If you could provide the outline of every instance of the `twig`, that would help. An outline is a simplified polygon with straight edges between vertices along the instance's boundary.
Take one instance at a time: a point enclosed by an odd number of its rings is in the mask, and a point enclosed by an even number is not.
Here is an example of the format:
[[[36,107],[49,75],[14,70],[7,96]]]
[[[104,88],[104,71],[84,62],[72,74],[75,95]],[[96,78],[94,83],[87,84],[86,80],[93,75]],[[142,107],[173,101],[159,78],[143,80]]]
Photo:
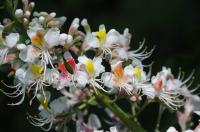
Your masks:
[[[108,96],[101,91],[98,91],[98,95],[97,93],[96,96],[97,100],[107,107],[122,120],[127,126],[131,131],[144,132],[146,131],[140,126],[140,124],[135,121],[136,120],[131,119],[131,117],[126,113],[116,104],[111,100],[110,100],[109,96]]]

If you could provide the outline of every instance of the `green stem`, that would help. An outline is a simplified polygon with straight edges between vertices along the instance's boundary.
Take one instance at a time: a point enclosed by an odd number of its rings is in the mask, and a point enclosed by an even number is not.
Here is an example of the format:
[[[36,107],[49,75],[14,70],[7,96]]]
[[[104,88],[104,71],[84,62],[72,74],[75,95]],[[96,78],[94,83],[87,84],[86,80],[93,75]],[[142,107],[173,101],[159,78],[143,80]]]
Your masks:
[[[156,125],[156,130],[154,131],[159,132],[159,130],[161,118],[165,109],[165,108],[161,103],[159,106],[159,111]]]
[[[139,123],[138,123],[134,120],[126,113],[117,105],[108,97],[110,96],[108,96],[102,92],[100,91],[98,91],[98,94],[96,96],[98,101],[100,102],[107,107],[122,120],[127,126],[131,131],[144,132],[146,131],[141,127]]]
[[[82,110],[83,109],[89,104],[97,98],[94,96],[92,97],[84,103],[78,106],[78,108],[77,106],[78,110]]]

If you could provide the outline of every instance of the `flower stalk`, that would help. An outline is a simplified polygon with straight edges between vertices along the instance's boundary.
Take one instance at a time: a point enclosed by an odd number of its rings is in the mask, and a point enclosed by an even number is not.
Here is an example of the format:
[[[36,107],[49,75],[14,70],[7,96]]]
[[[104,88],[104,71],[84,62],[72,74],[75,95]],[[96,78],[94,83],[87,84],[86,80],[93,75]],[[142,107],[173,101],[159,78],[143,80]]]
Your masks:
[[[108,108],[121,119],[124,123],[125,124],[128,126],[129,130],[134,131],[141,132],[145,132],[145,131],[138,122],[134,121],[132,117],[131,119],[130,116],[126,113],[116,104],[104,93],[102,91],[98,91],[98,93],[96,95],[97,100],[103,104],[104,106]]]

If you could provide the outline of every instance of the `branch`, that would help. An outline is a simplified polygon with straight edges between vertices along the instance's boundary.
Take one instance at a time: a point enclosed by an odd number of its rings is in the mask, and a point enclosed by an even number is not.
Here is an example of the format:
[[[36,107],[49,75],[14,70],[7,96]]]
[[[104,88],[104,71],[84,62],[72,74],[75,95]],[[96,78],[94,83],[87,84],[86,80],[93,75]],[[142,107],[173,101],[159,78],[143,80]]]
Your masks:
[[[130,118],[128,114],[127,114],[116,104],[104,93],[102,91],[98,91],[98,93],[96,95],[97,100],[107,107],[115,114],[127,125],[130,130],[140,132],[145,132],[145,131],[138,122],[137,122]]]

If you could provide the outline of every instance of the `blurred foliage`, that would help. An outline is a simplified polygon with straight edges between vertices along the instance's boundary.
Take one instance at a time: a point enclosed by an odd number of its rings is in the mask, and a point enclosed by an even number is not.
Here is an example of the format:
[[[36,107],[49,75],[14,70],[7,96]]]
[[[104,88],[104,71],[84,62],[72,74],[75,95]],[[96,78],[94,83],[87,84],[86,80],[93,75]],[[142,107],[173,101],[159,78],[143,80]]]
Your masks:
[[[153,70],[153,74],[161,70],[162,66],[167,66],[171,67],[176,76],[180,66],[189,75],[193,68],[196,70],[195,75],[196,79],[193,86],[196,86],[200,81],[200,44],[199,40],[200,36],[200,0],[33,0],[36,4],[36,10],[43,11],[56,12],[59,16],[63,15],[68,17],[67,23],[65,28],[68,27],[73,18],[77,17],[82,18],[87,18],[94,32],[100,24],[105,24],[108,29],[114,28],[122,32],[124,28],[128,27],[133,36],[132,41],[132,48],[137,47],[139,42],[145,38],[147,46],[151,48],[156,45],[155,51],[150,60],[154,60]],[[29,111],[28,101],[24,102],[22,106],[12,107],[8,107],[7,104],[10,100],[1,93],[0,94],[0,132],[20,132],[24,131],[35,132],[43,131],[39,128],[37,128],[29,124],[26,119],[26,111]],[[154,123],[157,117],[157,108],[156,104],[152,104],[140,117],[146,120],[141,120],[144,127],[150,131],[152,131]],[[161,120],[161,130],[166,130],[167,126],[165,125],[174,125],[174,120],[175,114],[171,114],[167,110]],[[0,10],[0,20],[8,16],[5,10]],[[6,73],[0,72],[0,80],[6,80]]]

